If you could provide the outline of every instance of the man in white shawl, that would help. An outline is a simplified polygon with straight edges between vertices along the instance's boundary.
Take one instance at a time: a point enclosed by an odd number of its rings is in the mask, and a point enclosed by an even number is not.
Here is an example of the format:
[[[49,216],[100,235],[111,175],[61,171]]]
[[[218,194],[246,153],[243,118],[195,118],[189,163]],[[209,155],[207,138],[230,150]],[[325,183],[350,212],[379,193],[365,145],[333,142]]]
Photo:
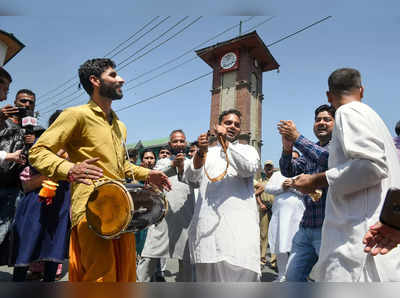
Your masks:
[[[329,186],[329,190],[326,205],[325,219],[322,230],[322,240],[319,258],[317,265],[317,276],[319,281],[355,282],[360,281],[400,281],[400,249],[396,248],[386,255],[373,256],[364,252],[363,238],[369,227],[377,222],[388,187],[400,187],[400,166],[393,140],[388,129],[380,117],[368,106],[361,102],[364,90],[362,86],[360,73],[356,69],[344,68],[333,72],[328,79],[329,91],[327,92],[328,100],[336,109],[335,123],[329,153],[328,170],[324,173],[300,176],[294,183],[295,187],[304,193],[309,193],[317,188]]]
[[[232,109],[221,113],[219,120],[219,125],[215,126],[216,131],[222,138],[222,142],[227,146],[226,155],[220,143],[214,147],[209,147],[207,133],[201,134],[198,139],[199,150],[191,161],[189,167],[185,167],[182,179],[188,182],[200,183],[199,194],[195,205],[195,209],[189,235],[189,243],[190,251],[196,270],[196,280],[200,282],[234,282],[241,281],[246,282],[259,281],[260,273],[260,252],[259,217],[253,187],[253,177],[260,165],[259,155],[255,148],[249,145],[238,143],[237,138],[240,132],[241,118],[240,111]],[[227,168],[227,158],[230,163]],[[213,183],[209,180],[218,180]]]

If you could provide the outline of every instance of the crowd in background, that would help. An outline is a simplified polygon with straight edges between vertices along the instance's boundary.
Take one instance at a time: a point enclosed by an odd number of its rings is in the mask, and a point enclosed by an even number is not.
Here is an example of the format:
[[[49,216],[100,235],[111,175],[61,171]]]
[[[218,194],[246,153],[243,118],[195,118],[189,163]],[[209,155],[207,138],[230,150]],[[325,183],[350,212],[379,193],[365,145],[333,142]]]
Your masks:
[[[293,120],[283,120],[276,126],[282,137],[282,144],[266,144],[266,146],[283,146],[278,168],[270,160],[263,162],[263,171],[259,171],[260,161],[257,152],[247,145],[237,144],[236,138],[240,131],[241,113],[233,109],[221,114],[217,133],[226,137],[227,148],[205,133],[193,142],[188,144],[184,131],[178,128],[170,133],[168,145],[158,151],[129,149],[127,153],[132,164],[165,173],[171,183],[171,190],[165,194],[169,204],[169,210],[162,222],[135,233],[136,243],[136,279],[141,282],[165,281],[164,274],[167,258],[179,260],[177,281],[258,281],[262,266],[269,266],[279,274],[276,281],[303,282],[313,280],[313,268],[318,280],[335,281],[399,281],[398,262],[398,231],[379,222],[379,216],[388,188],[400,186],[400,120],[395,127],[396,136],[392,138],[379,116],[361,101],[364,92],[358,70],[342,69],[333,73],[329,79],[328,104],[321,105],[309,116],[314,118],[313,130],[318,142],[314,143],[298,131]],[[35,279],[50,282],[61,278],[62,265],[69,256],[71,225],[70,211],[71,190],[69,181],[59,181],[55,196],[49,201],[39,196],[43,184],[48,178],[29,163],[29,150],[46,129],[38,125],[35,116],[35,92],[24,88],[16,93],[14,104],[0,108],[0,264],[14,266],[13,281]],[[5,101],[13,77],[0,67],[0,100]],[[225,164],[230,158],[224,176],[213,184],[206,180],[224,170]],[[54,153],[60,158],[69,160],[68,152],[61,149]],[[55,111],[48,121],[50,126],[63,111]],[[206,156],[214,163],[207,166]]]

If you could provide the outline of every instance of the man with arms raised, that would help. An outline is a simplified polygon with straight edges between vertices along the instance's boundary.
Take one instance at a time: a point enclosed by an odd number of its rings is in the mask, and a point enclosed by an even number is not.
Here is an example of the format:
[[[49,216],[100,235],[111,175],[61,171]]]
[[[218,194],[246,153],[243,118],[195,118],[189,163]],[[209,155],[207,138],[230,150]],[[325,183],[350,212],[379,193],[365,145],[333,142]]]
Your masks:
[[[315,111],[313,131],[318,140],[317,144],[312,142],[300,134],[292,121],[281,121],[278,125],[278,129],[282,136],[282,141],[283,149],[280,163],[281,173],[287,177],[293,177],[303,173],[310,174],[319,173],[327,170],[328,149],[334,125],[335,109],[328,105],[321,105]],[[318,259],[321,241],[321,229],[324,221],[327,189],[323,189],[322,197],[316,201],[309,195],[303,197],[305,208],[299,229],[293,239],[292,249],[287,268],[286,280],[292,282],[306,282],[307,278]],[[292,153],[293,145],[304,154],[297,159],[292,159]]]
[[[66,109],[39,139],[30,151],[29,158],[32,165],[44,175],[56,180],[68,180],[72,183],[71,206],[71,220],[72,228],[70,242],[69,277],[71,281],[125,281],[136,282],[134,233],[123,234],[117,239],[107,240],[98,236],[90,229],[86,220],[85,207],[88,199],[94,188],[91,181],[104,177],[113,180],[122,180],[133,175],[136,180],[147,180],[161,188],[169,188],[170,184],[166,176],[161,172],[147,169],[133,165],[126,159],[126,152],[124,144],[126,139],[126,127],[118,118],[111,108],[112,101],[123,97],[121,87],[125,81],[116,73],[114,62],[109,59],[93,59],[85,62],[79,69],[80,83],[90,96],[90,101],[85,105]],[[70,160],[62,159],[55,154],[59,149],[64,149],[68,152]]]
[[[400,184],[400,166],[393,140],[388,129],[378,114],[369,107],[361,102],[364,92],[359,71],[349,68],[344,68],[333,71],[328,80],[329,90],[327,94],[328,100],[336,109],[335,124],[329,150],[329,169],[322,173],[310,175],[302,175],[295,180],[294,187],[305,193],[309,193],[318,188],[329,186],[319,259],[317,266],[317,275],[319,280],[324,281],[354,282],[359,281],[400,281],[400,249],[394,249],[390,254],[373,257],[363,252],[364,246],[362,241],[370,226],[377,223],[388,188],[393,186],[399,188]]]
[[[238,110],[232,109],[221,113],[218,124],[215,128],[216,132],[224,139],[227,147],[227,157],[220,143],[213,147],[208,147],[208,133],[202,133],[198,139],[199,150],[189,164],[185,166],[183,177],[184,181],[200,184],[199,193],[196,203],[189,235],[189,243],[191,256],[195,264],[197,282],[210,282],[214,281],[229,282],[241,281],[245,282],[258,281],[260,276],[260,247],[259,217],[253,189],[253,177],[260,165],[259,155],[253,146],[238,143],[237,138],[240,133],[241,115]],[[220,177],[217,182],[211,182],[207,176],[211,178]],[[225,175],[224,175],[227,164],[229,158],[230,164]]]

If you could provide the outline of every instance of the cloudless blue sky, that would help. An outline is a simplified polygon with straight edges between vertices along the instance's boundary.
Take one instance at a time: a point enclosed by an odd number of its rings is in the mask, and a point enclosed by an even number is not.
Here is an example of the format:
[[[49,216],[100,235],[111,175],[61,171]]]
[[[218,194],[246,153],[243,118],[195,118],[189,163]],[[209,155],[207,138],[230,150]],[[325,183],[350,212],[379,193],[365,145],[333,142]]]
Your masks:
[[[399,79],[400,27],[400,18],[379,15],[375,17],[372,9],[369,13],[354,19],[351,13],[337,15],[291,38],[270,47],[270,51],[280,65],[280,73],[275,71],[264,73],[263,82],[263,120],[262,133],[263,137],[262,160],[272,159],[277,164],[281,151],[281,141],[275,125],[282,119],[293,119],[300,132],[315,141],[312,129],[314,108],[326,102],[327,78],[332,71],[340,67],[353,67],[360,70],[365,88],[365,102],[379,113],[393,133],[395,124],[399,119],[400,104],[398,92]],[[14,80],[10,89],[8,103],[12,102],[18,89],[29,88],[37,93],[38,111],[44,112],[59,108],[59,104],[68,100],[65,96],[77,90],[77,69],[85,60],[95,57],[101,57],[140,28],[157,14],[161,16],[154,24],[162,19],[160,12],[129,16],[126,10],[119,15],[108,15],[106,9],[96,17],[85,3],[80,6],[80,16],[73,16],[67,9],[52,13],[42,6],[29,7],[24,10],[22,2],[17,1],[6,10],[0,6],[0,13],[23,16],[0,16],[0,29],[12,33],[27,46],[5,67],[12,75]],[[186,86],[118,113],[119,117],[128,126],[128,143],[144,140],[166,137],[172,129],[181,128],[185,130],[189,141],[195,140],[199,134],[207,130],[209,125],[211,92],[211,76],[207,76]],[[249,16],[204,16],[197,22],[177,36],[157,49],[139,59],[120,71],[120,75],[127,81],[179,55],[243,20]],[[124,86],[124,99],[113,103],[114,111],[154,95],[211,71],[210,67],[200,59],[196,59],[146,84],[128,91],[127,89],[195,56],[194,50],[173,63]],[[328,15],[330,10],[318,9],[317,14],[300,16],[277,16],[255,29],[267,45]],[[156,29],[130,47],[113,58],[117,64],[165,31],[184,16],[172,16]],[[190,17],[159,40],[132,58],[138,57],[148,49],[160,43],[197,18],[192,11]],[[68,84],[47,96],[40,96],[75,76],[76,82],[72,88],[57,96]],[[236,28],[198,48],[202,48],[232,38],[239,34]],[[242,25],[244,32],[268,18],[268,16],[256,16]],[[87,102],[88,96],[83,95],[64,107]],[[41,122],[46,123],[50,113],[42,114]],[[244,8],[237,14],[257,13]],[[376,10],[377,14],[383,14],[383,10]],[[266,13],[275,10],[265,8]],[[398,11],[399,5],[392,4]]]

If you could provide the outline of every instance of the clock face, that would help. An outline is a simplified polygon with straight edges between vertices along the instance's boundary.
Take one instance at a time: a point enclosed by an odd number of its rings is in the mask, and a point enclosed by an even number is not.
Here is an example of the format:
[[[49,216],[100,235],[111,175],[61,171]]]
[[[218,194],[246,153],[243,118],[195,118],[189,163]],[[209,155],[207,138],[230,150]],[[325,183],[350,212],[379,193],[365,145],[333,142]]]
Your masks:
[[[229,69],[233,67],[236,63],[237,61],[237,55],[233,52],[227,52],[222,58],[220,62],[220,65],[222,69]]]

